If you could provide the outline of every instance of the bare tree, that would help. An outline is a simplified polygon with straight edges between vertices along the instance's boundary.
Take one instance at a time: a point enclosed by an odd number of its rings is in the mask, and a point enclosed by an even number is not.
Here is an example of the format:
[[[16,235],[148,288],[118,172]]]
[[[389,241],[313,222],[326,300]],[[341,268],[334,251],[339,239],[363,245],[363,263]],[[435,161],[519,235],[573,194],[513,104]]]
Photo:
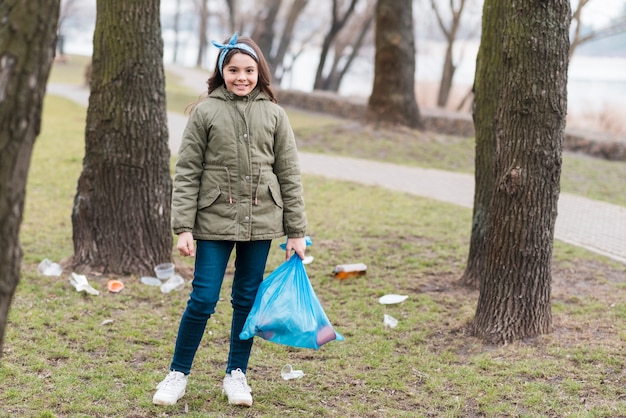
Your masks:
[[[505,6],[504,20],[489,23],[503,26],[502,38],[490,38],[503,57],[499,64],[502,77],[498,94],[491,97],[497,104],[495,123],[495,144],[493,158],[493,189],[487,215],[485,262],[475,317],[470,328],[472,334],[490,343],[502,344],[550,332],[552,323],[551,310],[551,263],[562,160],[562,146],[567,108],[567,81],[570,11],[569,2],[561,0],[536,0],[520,2],[512,0],[486,0],[484,8],[493,7],[501,1]],[[476,88],[489,80],[476,80]],[[485,123],[495,122],[490,118]]]
[[[293,0],[286,16],[284,26],[275,53],[269,55],[268,61],[275,80],[279,83],[285,71],[284,61],[287,52],[290,48],[293,37],[294,30],[297,22],[308,3],[308,0]],[[296,56],[300,54],[296,51],[293,55]]]
[[[72,216],[74,252],[73,267],[75,271],[121,274],[150,274],[156,264],[170,260],[172,249],[172,236],[170,225],[171,184],[163,60],[163,46],[160,23],[160,0],[129,1],[125,0],[98,0],[90,94],[86,125],[85,152],[82,172],[79,178]]]
[[[174,38],[173,55],[172,62],[177,63],[178,58],[179,38],[180,26],[179,28],[180,23],[181,5],[181,0],[176,0],[175,12],[174,17],[174,23],[173,27],[174,33]]]
[[[58,61],[65,61],[65,39],[64,24],[68,18],[72,17],[78,10],[79,2],[78,0],[62,0],[61,5],[58,23],[57,42],[57,48],[56,46],[57,56]]]
[[[348,6],[342,16],[341,14],[339,0],[332,0],[332,17],[330,27],[324,39],[314,82],[314,89],[323,89],[325,81],[323,74],[330,48],[339,31],[343,28],[350,17],[353,13],[356,5],[359,0],[348,0],[349,2]]]
[[[238,6],[238,1],[236,0],[225,0],[226,2],[227,7],[228,11],[228,20],[230,28],[230,32],[235,32],[237,29],[237,24]]]
[[[451,15],[449,26],[445,22],[436,0],[430,0],[432,8],[435,14],[438,24],[446,39],[446,48],[437,102],[437,106],[441,107],[445,107],[448,101],[452,85],[454,74],[456,70],[456,66],[453,60],[453,50],[457,35],[461,22],[462,13],[466,4],[466,0],[450,0],[449,4]]]
[[[415,46],[413,26],[412,0],[378,0],[376,10],[376,27],[375,42],[376,48],[374,81],[372,93],[369,98],[367,112],[368,120],[385,123],[396,123],[413,127],[421,127],[421,122],[415,94]]]
[[[330,69],[327,76],[323,78],[321,90],[338,91],[343,78],[350,68],[354,60],[359,54],[360,50],[364,43],[374,21],[375,7],[375,3],[371,2],[363,13],[355,14],[354,18],[350,20],[344,29],[338,35],[333,44],[334,58]]]
[[[196,59],[196,67],[200,68],[202,67],[208,46],[208,40],[207,36],[209,15],[208,0],[196,0],[196,5],[198,12],[198,17],[199,21],[198,28],[198,38],[199,42],[198,47],[198,51]]]
[[[0,162],[0,233],[3,243],[0,247],[0,358],[3,352],[2,348],[10,306],[20,279],[20,269],[23,255],[19,235],[24,206],[27,180],[33,146],[40,131],[42,109],[46,83],[49,75],[54,56],[60,6],[60,0],[31,0],[27,1],[0,1],[0,87]]]
[[[256,16],[254,29],[251,36],[255,41],[266,57],[271,56],[272,49],[275,33],[275,24],[283,0],[265,0],[264,7],[259,8],[259,11]]]
[[[578,46],[604,37],[612,36],[617,34],[626,32],[626,16],[618,16],[608,25],[597,30],[590,30],[583,34],[583,10],[592,0],[579,0],[576,9],[573,11],[571,23],[572,27],[572,32],[569,53],[570,60]]]

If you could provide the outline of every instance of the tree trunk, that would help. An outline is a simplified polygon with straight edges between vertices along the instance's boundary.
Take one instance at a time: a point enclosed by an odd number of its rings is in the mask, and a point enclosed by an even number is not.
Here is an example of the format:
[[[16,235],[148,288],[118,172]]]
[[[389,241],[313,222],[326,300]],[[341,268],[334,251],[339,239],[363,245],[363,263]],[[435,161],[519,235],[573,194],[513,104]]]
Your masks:
[[[178,60],[179,37],[180,29],[179,27],[180,23],[181,0],[176,0],[176,6],[174,18],[174,36],[173,55],[172,61],[175,65]]]
[[[374,18],[373,11],[369,16],[365,16],[364,20],[361,24],[360,30],[358,31],[358,35],[352,43],[352,47],[350,53],[344,61],[344,65],[340,68],[338,68],[338,62],[344,57],[343,52],[341,54],[333,64],[333,69],[326,79],[325,86],[328,91],[337,92],[345,75],[346,75],[354,60],[358,55],[360,50],[369,31]]]
[[[566,91],[569,41],[570,2],[559,0],[530,0],[522,3],[507,0],[503,42],[501,46],[503,75],[497,117],[494,162],[494,186],[488,218],[485,276],[482,277],[476,315],[471,327],[473,335],[491,343],[503,344],[549,332],[551,328],[551,264],[562,158],[562,145],[567,105]]]
[[[289,10],[278,46],[275,54],[271,55],[268,62],[274,79],[279,81],[284,73],[283,60],[284,62],[285,55],[290,45],[296,23],[299,17],[308,3],[308,0],[294,0],[290,9]]]
[[[28,1],[6,0],[0,3],[0,151],[0,227],[0,235],[3,243],[0,247],[0,352],[1,356],[9,309],[19,281],[22,252],[19,236],[24,206],[26,185],[33,146],[40,129],[42,107],[46,84],[54,56],[60,5],[60,0],[32,0]]]
[[[263,53],[267,57],[271,57],[273,46],[275,21],[281,6],[282,0],[267,0],[265,7],[261,8],[257,16],[254,29],[251,36],[255,41]]]
[[[324,81],[324,69],[329,51],[333,41],[339,32],[345,25],[347,21],[353,13],[358,0],[351,0],[347,10],[342,17],[338,17],[339,9],[339,5],[337,0],[332,0],[332,20],[330,28],[324,39],[314,83],[314,89],[323,89]]]
[[[207,0],[201,0],[200,3],[199,18],[198,37],[199,41],[198,52],[196,60],[196,67],[201,68],[203,64],[204,59],[208,45],[207,33],[208,29],[208,24],[209,12]]]
[[[454,41],[448,43],[445,54],[441,80],[438,94],[437,105],[438,107],[445,108],[449,99],[449,97],[456,68],[453,61],[453,49]]]
[[[170,260],[172,249],[172,237],[170,219],[171,184],[163,64],[163,45],[160,25],[159,0],[98,0],[94,43],[91,91],[87,116],[85,155],[72,215],[74,252],[73,266],[75,271],[120,274],[151,274],[155,264]]]
[[[372,121],[390,123],[396,123],[412,127],[421,127],[420,116],[415,94],[415,44],[413,30],[412,0],[378,0],[376,12],[375,59],[375,73],[372,93],[369,99],[367,111],[368,119]]]
[[[502,52],[501,47],[503,40],[503,22],[506,15],[506,3],[501,0],[485,0],[483,10],[481,39],[477,58],[474,85],[474,94],[473,117],[475,129],[476,146],[475,153],[475,185],[472,226],[468,259],[465,271],[461,279],[461,283],[469,287],[478,289],[480,284],[480,278],[484,276],[483,269],[486,265],[486,240],[487,218],[494,183],[493,162],[495,150],[496,124],[496,114],[501,95],[503,72]]]
[[[465,0],[460,0],[456,9],[453,1],[449,2],[451,17],[450,27],[447,27],[443,20],[443,17],[439,9],[435,0],[431,0],[431,6],[435,14],[439,26],[445,36],[447,45],[444,60],[440,85],[438,94],[437,105],[439,107],[445,108],[449,99],[449,95],[451,90],[454,74],[456,70],[453,59],[453,53],[454,45],[460,24],[461,19],[465,4]]]
[[[226,0],[226,2],[228,10],[228,21],[229,19],[230,32],[233,33],[238,29],[236,29],[237,27],[236,18],[238,14],[238,5],[237,0]]]

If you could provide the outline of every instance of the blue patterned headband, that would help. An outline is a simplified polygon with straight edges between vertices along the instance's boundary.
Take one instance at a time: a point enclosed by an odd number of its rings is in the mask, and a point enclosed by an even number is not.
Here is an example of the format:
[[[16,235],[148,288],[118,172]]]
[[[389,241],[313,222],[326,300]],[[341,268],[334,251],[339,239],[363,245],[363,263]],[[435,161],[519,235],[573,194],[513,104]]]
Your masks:
[[[238,35],[236,31],[227,44],[220,44],[213,40],[211,42],[213,45],[221,50],[218,60],[218,66],[220,74],[223,78],[223,65],[225,57],[228,52],[233,49],[239,49],[247,52],[254,57],[258,63],[258,57],[256,53],[253,48],[246,44],[242,43],[237,43]]]

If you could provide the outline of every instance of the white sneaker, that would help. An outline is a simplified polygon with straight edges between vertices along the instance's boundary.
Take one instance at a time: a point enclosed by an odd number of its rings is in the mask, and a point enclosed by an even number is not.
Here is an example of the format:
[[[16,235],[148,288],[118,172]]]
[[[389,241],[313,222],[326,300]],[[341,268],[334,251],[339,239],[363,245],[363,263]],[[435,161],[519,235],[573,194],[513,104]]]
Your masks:
[[[235,370],[231,371],[231,373],[226,375],[223,382],[223,392],[227,395],[229,404],[245,406],[251,407],[253,400],[251,394],[251,388],[248,386],[245,374],[239,369]]]
[[[184,396],[188,377],[181,372],[175,371],[171,371],[164,380],[157,385],[157,391],[153,397],[153,403],[157,405],[174,405],[178,400]]]

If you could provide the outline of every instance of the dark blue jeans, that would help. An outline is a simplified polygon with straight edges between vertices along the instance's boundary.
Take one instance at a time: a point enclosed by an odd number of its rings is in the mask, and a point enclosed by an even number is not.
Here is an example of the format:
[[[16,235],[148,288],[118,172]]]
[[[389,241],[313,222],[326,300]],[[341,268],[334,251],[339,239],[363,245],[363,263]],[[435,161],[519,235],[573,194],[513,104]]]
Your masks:
[[[226,374],[239,367],[245,374],[254,338],[245,341],[238,338],[254,302],[259,286],[262,281],[271,243],[271,240],[242,242],[222,241],[198,241],[197,243],[194,277],[190,297],[180,323],[173,357],[170,369],[189,374],[197,350],[205,330],[208,319],[215,311],[229,258],[235,246],[236,250],[234,278],[231,295],[231,303],[233,310],[229,353]]]

